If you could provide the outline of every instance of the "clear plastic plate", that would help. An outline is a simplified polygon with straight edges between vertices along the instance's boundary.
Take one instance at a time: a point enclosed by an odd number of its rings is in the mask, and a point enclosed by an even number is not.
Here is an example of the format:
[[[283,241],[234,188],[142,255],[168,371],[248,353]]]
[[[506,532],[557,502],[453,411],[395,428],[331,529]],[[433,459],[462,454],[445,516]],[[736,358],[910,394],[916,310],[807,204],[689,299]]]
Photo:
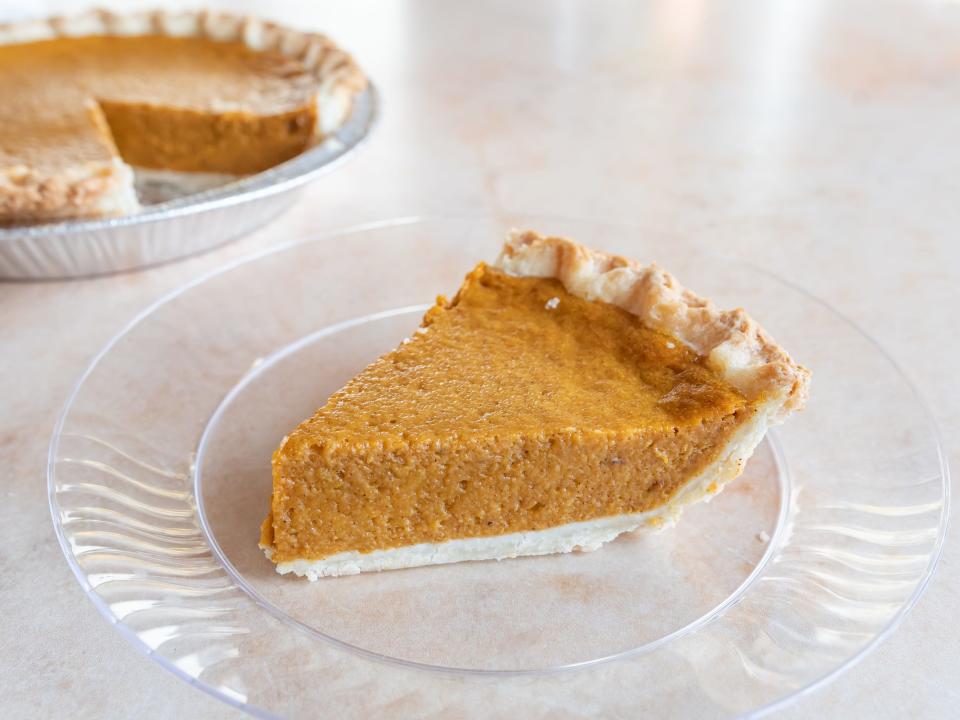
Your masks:
[[[947,514],[947,472],[929,414],[908,381],[879,346],[830,308],[798,288],[743,261],[698,255],[675,243],[650,239],[631,226],[559,218],[469,219],[394,220],[295,242],[230,265],[176,291],[143,312],[100,352],[67,401],[50,447],[49,485],[52,514],[67,559],[92,601],[133,644],[182,678],[236,706],[262,716],[539,716],[561,711],[577,715],[693,717],[763,713],[836,676],[882,640],[917,600],[936,564]],[[270,454],[282,436],[352,375],[414,330],[424,307],[437,293],[451,293],[478,259],[493,259],[510,225],[533,227],[643,260],[658,260],[687,285],[725,306],[744,306],[814,374],[810,406],[765,440],[740,479],[712,501],[690,509],[673,530],[624,537],[593,553],[450,565],[308,582],[277,575],[256,545],[270,490]]]

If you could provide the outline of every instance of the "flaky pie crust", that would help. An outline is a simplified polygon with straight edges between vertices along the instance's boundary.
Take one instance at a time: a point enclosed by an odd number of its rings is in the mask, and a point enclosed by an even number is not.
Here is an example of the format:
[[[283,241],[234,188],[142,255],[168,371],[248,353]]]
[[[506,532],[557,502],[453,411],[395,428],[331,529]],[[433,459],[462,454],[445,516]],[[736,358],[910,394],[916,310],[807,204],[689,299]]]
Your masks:
[[[810,371],[797,363],[742,309],[722,310],[709,300],[684,287],[670,274],[655,264],[644,265],[622,257],[593,250],[566,238],[545,236],[530,230],[513,230],[510,234],[495,265],[512,275],[557,278],[568,292],[588,300],[598,300],[615,305],[641,318],[647,326],[674,336],[706,359],[710,368],[742,393],[748,400],[765,406],[772,424],[780,423],[790,413],[803,407],[809,393]]]

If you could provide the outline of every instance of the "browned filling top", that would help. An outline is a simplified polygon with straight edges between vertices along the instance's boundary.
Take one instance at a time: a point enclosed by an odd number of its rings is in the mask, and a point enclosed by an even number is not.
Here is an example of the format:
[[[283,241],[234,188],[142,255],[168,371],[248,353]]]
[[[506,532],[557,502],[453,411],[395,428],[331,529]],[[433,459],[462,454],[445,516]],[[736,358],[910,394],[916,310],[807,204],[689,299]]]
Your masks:
[[[256,52],[237,42],[220,42],[199,38],[142,36],[62,38],[0,47],[0,137],[0,167],[25,166],[49,171],[90,162],[105,162],[114,156],[114,141],[122,156],[133,164],[175,170],[244,173],[257,171],[292,156],[294,145],[302,149],[314,126],[316,81],[299,62],[275,52]],[[114,137],[104,136],[103,124],[91,119],[91,107],[101,107]]]
[[[554,279],[513,277],[481,264],[469,276],[452,302],[440,297],[413,338],[363,371],[290,435],[274,455],[274,495],[262,541],[274,547],[274,561],[323,557],[346,550],[368,551],[418,543],[540,529],[570,522],[650,509],[664,503],[688,479],[716,458],[716,449],[753,413],[751,404],[678,340],[645,326],[637,317],[614,306],[573,297]]]

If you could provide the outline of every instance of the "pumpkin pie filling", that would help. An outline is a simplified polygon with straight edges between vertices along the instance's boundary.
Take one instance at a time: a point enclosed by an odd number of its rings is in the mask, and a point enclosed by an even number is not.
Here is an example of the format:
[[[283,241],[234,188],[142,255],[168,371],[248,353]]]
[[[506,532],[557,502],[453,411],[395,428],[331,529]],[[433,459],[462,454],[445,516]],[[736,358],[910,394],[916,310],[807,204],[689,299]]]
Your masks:
[[[1,109],[6,138],[0,149],[4,163],[20,160],[30,151],[33,164],[57,164],[65,161],[54,149],[69,146],[70,135],[95,144],[102,130],[89,122],[88,105],[98,104],[120,155],[130,164],[150,168],[243,174],[261,171],[298,154],[310,144],[316,118],[311,79],[302,65],[277,53],[252,51],[240,42],[216,42],[202,38],[147,36],[62,38],[19,45],[0,46],[0,91],[6,97],[18,97],[27,107]],[[16,125],[19,138],[12,133],[11,123]]]
[[[575,523],[650,511],[669,502],[688,480],[715,462],[732,436],[752,418],[762,397],[748,399],[678,338],[647,326],[640,317],[612,304],[573,295],[554,277],[518,277],[480,263],[450,302],[440,297],[412,338],[359,374],[283,441],[273,458],[274,486],[270,513],[263,525],[261,541],[274,562],[317,560],[347,552],[365,553],[420,544],[542,530]]]
[[[298,155],[316,142],[346,115],[343,107],[366,82],[352,60],[321,36],[298,33],[268,23],[207,13],[118,15],[99,11],[72,19],[54,19],[38,25],[0,26],[0,96],[9,100],[0,105],[0,223],[117,214],[137,209],[130,168],[190,174],[184,181],[192,187],[263,171]]]

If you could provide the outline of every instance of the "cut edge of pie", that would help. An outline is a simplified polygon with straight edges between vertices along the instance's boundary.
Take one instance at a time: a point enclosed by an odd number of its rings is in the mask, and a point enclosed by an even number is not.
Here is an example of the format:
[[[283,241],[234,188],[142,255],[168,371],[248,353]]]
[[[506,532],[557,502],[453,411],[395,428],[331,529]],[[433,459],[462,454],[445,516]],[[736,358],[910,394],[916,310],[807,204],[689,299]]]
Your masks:
[[[367,86],[367,78],[351,56],[323,34],[298,31],[255,17],[208,11],[149,11],[118,13],[102,10],[92,10],[79,14],[0,24],[0,46],[24,44],[40,41],[93,36],[164,36],[174,38],[200,38],[218,42],[240,42],[252,51],[273,51],[300,62],[317,83],[313,99],[317,121],[314,127],[313,145],[340,127],[350,114],[355,97]],[[142,209],[134,188],[134,169],[121,158],[99,105],[92,102],[91,119],[103,141],[104,157],[50,173],[24,164],[0,165],[0,224],[46,222],[66,219],[108,217],[132,213]],[[151,169],[144,175],[182,184],[187,191],[208,189],[242,177],[234,174]]]
[[[644,325],[673,337],[704,358],[708,368],[740,392],[756,412],[735,431],[712,462],[684,483],[664,504],[645,512],[602,517],[543,529],[404,546],[367,552],[344,551],[318,559],[287,559],[276,563],[277,573],[292,573],[309,579],[472,560],[487,560],[595,549],[623,533],[639,529],[659,530],[673,524],[687,505],[713,496],[740,474],[769,427],[780,423],[791,413],[804,407],[808,394],[810,371],[798,364],[742,309],[724,310],[686,288],[656,264],[645,265],[617,256],[595,251],[565,238],[543,236],[533,231],[511,231],[495,266],[513,277],[557,278],[568,293],[586,300],[607,302],[643,319]],[[262,527],[260,547],[273,560],[273,530],[269,514]]]

